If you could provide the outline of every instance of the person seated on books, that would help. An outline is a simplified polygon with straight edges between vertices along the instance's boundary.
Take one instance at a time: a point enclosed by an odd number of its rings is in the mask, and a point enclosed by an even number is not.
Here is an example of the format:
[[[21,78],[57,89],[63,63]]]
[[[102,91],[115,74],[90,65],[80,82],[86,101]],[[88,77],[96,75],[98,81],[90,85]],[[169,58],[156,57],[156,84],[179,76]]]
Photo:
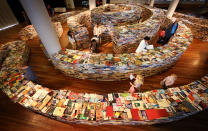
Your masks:
[[[140,43],[136,50],[136,53],[145,52],[149,49],[154,49],[153,45],[149,45],[148,42],[150,41],[150,37],[146,36]]]
[[[173,74],[169,75],[171,76],[168,76],[161,81],[160,84],[164,89],[166,89],[170,86],[174,84],[175,80],[177,79],[177,75]]]
[[[165,32],[164,43],[165,44],[167,44],[172,36],[174,35],[178,28],[178,20],[176,19],[173,24],[170,24],[166,30]]]
[[[40,84],[40,83],[37,77],[30,66],[24,66],[20,68],[23,70],[24,76],[27,80],[32,81],[32,82]]]
[[[68,34],[68,39],[72,46],[72,49],[76,50],[76,43],[71,31],[69,30],[67,34]]]
[[[98,53],[98,38],[97,37],[93,37],[91,40],[90,51],[92,53]]]
[[[159,31],[159,38],[157,42],[157,43],[162,44],[164,43],[165,33],[165,28],[164,27],[160,29],[162,30]]]

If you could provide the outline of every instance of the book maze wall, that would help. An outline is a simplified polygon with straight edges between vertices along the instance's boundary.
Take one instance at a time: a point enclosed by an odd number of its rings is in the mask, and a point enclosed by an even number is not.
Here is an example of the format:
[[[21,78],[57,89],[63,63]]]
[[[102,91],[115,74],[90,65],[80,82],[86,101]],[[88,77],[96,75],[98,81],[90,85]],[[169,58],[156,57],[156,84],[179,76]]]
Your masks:
[[[76,50],[65,49],[56,54],[51,57],[51,59],[55,67],[68,76],[77,78],[82,79],[86,79],[104,81],[115,81],[128,79],[130,73],[142,74],[145,77],[157,74],[165,71],[175,64],[178,59],[192,42],[192,37],[191,30],[188,28],[181,22],[179,22],[179,28],[174,36],[166,46],[158,47],[153,50],[139,54],[132,53],[114,54],[96,54],[88,53]],[[121,46],[118,48],[127,47],[132,50],[130,46],[134,47],[134,52],[139,43],[138,39],[143,39],[145,34],[146,35],[154,37],[160,28],[160,24],[164,18],[164,12],[158,9],[153,9],[149,10],[153,14],[146,13],[147,16],[145,18],[145,13],[142,14],[141,9],[145,7],[138,6],[138,8],[135,7],[131,10],[127,10],[131,12],[134,8],[139,9],[139,17],[141,13],[143,17],[147,20],[139,24],[132,23],[135,19],[130,19],[132,16],[136,17],[133,13],[129,16],[124,11],[124,15],[121,15],[122,11],[118,13],[123,17],[116,17],[113,19],[109,19],[114,22],[108,22],[111,24],[102,24],[102,27],[106,27],[105,29],[111,32],[113,37],[119,36],[119,40],[115,38],[115,39]],[[89,40],[89,35],[86,35],[87,29],[90,26],[84,26],[80,21],[84,22],[82,17],[86,18],[87,16],[89,19],[84,21],[85,25],[90,25],[89,22],[96,23],[98,20],[102,23],[114,15],[116,11],[111,14],[111,12],[107,12],[107,16],[102,16],[100,12],[103,12],[104,7],[99,7],[101,8],[96,8],[93,12],[99,11],[99,14],[93,13],[91,14],[92,18],[90,21],[90,12],[86,11],[80,14],[75,15],[68,18],[68,22],[69,28],[76,31],[81,41]],[[123,5],[120,7],[112,7],[112,10],[124,9]],[[126,15],[130,18],[124,19]],[[82,40],[85,35],[87,39]]]
[[[30,110],[53,119],[68,123],[99,125],[105,124],[120,125],[148,125],[160,123],[165,123],[175,121],[197,113],[207,109],[208,105],[208,75],[187,85],[166,89],[168,90],[161,89],[153,90],[142,93],[136,93],[132,94],[128,93],[111,93],[104,95],[73,92],[69,90],[53,90],[42,86],[25,79],[22,70],[19,68],[27,61],[29,53],[29,49],[27,45],[24,41],[15,41],[4,44],[0,47],[8,52],[3,61],[0,73],[0,88],[13,102],[17,103]]]
[[[0,47],[1,51],[0,58],[2,66],[0,73],[0,88],[12,101],[21,105],[35,112],[66,123],[86,124],[97,125],[107,124],[120,125],[139,125],[163,123],[170,122],[184,118],[204,110],[208,108],[208,75],[187,85],[167,89],[167,90],[162,89],[147,91],[148,92],[129,94],[131,93],[111,93],[104,95],[72,92],[69,90],[52,90],[32,82],[25,79],[22,71],[19,67],[23,66],[27,62],[29,54],[29,49],[25,41],[15,41],[4,44]],[[133,53],[125,54],[91,54],[76,50],[72,50],[66,49],[54,55],[52,59],[55,66],[67,74],[73,73],[78,74],[76,77],[81,79],[92,77],[86,75],[97,74],[97,76],[91,76],[94,78],[102,80],[108,80],[108,77],[116,80],[118,78],[129,77],[129,73],[135,71],[147,76],[159,70],[161,71],[166,67],[177,61],[191,42],[193,38],[191,31],[183,22],[179,22],[179,27],[175,35],[167,45],[163,46],[139,55]],[[104,78],[98,76],[105,75]]]
[[[34,27],[32,26],[34,25],[29,25],[25,27],[20,30],[19,34],[19,38],[22,40],[27,40],[32,39],[38,36],[38,35]],[[58,37],[59,38],[60,38],[63,32],[63,28],[62,27],[61,22],[54,22],[52,23],[54,30],[55,28],[56,33]]]

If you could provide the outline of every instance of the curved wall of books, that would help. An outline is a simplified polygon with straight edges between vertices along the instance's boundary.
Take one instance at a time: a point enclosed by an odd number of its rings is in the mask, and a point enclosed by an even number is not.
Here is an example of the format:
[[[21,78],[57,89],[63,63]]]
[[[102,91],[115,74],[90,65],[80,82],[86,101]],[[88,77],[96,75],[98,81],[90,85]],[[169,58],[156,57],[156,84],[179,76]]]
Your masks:
[[[53,90],[31,82],[25,79],[22,71],[19,67],[26,64],[29,54],[29,48],[25,41],[15,41],[4,44],[0,48],[5,51],[0,51],[0,62],[3,62],[0,74],[0,88],[10,99],[16,103],[20,104],[26,108],[43,115],[67,123],[87,124],[96,125],[109,124],[120,125],[138,125],[162,123],[170,122],[184,118],[204,110],[208,108],[208,74],[199,80],[198,80],[186,85],[165,90],[161,89],[148,91],[143,93],[137,93],[133,94],[125,93],[111,93],[104,95],[71,92],[70,90]],[[133,53],[125,54],[118,54],[114,55],[110,54],[90,54],[76,50],[72,50],[66,49],[54,55],[52,59],[55,66],[67,75],[83,79],[112,80],[120,80],[128,78],[130,72],[140,73],[146,76],[166,70],[168,68],[175,63],[191,43],[193,38],[191,31],[182,21],[190,18],[186,16],[186,18],[181,17],[182,22],[179,22],[179,28],[171,41],[166,45],[142,54],[139,56]],[[208,25],[203,21],[199,21],[204,23],[203,27]],[[199,38],[206,40],[206,36]],[[207,33],[207,30],[201,33]],[[195,24],[191,21],[193,26]],[[4,60],[1,59],[5,56]]]
[[[68,123],[98,125],[107,124],[120,125],[118,124],[127,125],[147,125],[170,122],[184,118],[204,110],[208,108],[208,75],[204,76],[201,80],[198,80],[186,85],[165,90],[161,89],[149,91],[142,93],[128,94],[130,93],[110,93],[106,95],[91,94],[85,93],[76,93],[69,90],[53,90],[34,83],[30,81],[25,80],[23,73],[18,67],[20,67],[28,60],[29,49],[25,42],[21,41],[13,41],[5,44],[0,48],[8,51],[7,56],[3,62],[3,65],[0,74],[0,88],[12,101],[19,104],[32,111],[57,120]]]
[[[128,53],[110,54],[96,54],[88,53],[76,50],[65,49],[54,55],[51,59],[55,67],[68,76],[77,78],[82,79],[87,79],[103,81],[115,81],[128,79],[130,73],[142,74],[145,77],[157,74],[167,70],[176,63],[179,58],[191,43],[193,38],[191,31],[183,22],[179,22],[179,27],[174,37],[170,40],[168,44],[162,47],[158,47],[153,50],[149,50],[148,52],[143,52],[142,54]],[[111,24],[101,25],[106,27],[112,37],[112,41],[122,42],[117,46],[114,45],[115,48],[123,50],[125,48],[127,48],[133,52],[135,51],[141,38],[142,39],[146,35],[154,37],[158,31],[160,27],[161,23],[164,19],[165,14],[163,10],[157,9],[149,9],[139,6],[132,9],[136,10],[140,13],[137,17],[144,16],[142,17],[148,16],[144,22],[140,23],[122,23],[126,21],[119,17],[117,20],[116,16],[112,21],[116,23],[108,22]],[[74,32],[76,32],[75,36],[79,36],[78,41],[83,42],[87,45],[89,45],[89,36],[88,30],[91,26],[98,21],[103,21],[110,17],[109,11],[108,13],[104,18],[100,15],[106,7],[100,7],[92,10],[91,16],[89,10],[76,15],[67,18],[69,28]],[[90,21],[85,21],[81,20],[87,17],[91,17]],[[135,21],[135,19],[129,19],[136,14],[131,14],[128,20]],[[142,13],[142,8],[144,11],[149,10],[150,12],[146,14]],[[119,21],[121,26],[115,24]],[[77,35],[76,34],[83,34],[82,36]],[[130,36],[131,32],[134,35]],[[125,34],[123,37],[120,35]],[[86,38],[83,35],[87,35]],[[184,36],[187,39],[183,39]],[[91,21],[92,25],[89,24]],[[150,15],[151,11],[153,13]],[[130,32],[129,34],[125,32]],[[81,38],[85,38],[84,40]]]

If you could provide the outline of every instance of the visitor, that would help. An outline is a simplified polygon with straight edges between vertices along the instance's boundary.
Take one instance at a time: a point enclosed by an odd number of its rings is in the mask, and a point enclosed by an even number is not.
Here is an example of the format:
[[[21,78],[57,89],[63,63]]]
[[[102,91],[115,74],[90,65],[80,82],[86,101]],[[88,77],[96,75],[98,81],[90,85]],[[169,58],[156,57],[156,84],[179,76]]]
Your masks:
[[[159,32],[159,38],[157,42],[157,43],[162,44],[164,44],[165,32],[165,28],[162,28]]]
[[[164,43],[165,44],[167,44],[172,36],[174,35],[177,30],[178,26],[178,19],[177,21],[176,19],[174,23],[169,25],[165,32]]]
[[[76,50],[76,42],[71,31],[69,30],[67,34],[68,34],[68,39],[72,46],[72,49]]]
[[[153,45],[149,45],[148,42],[150,41],[150,37],[146,36],[140,43],[137,49],[136,48],[136,53],[145,52],[149,49],[154,49]]]
[[[102,31],[100,27],[100,23],[97,23],[94,27],[93,31],[93,35],[97,37],[98,39],[98,43],[100,46],[101,42],[101,37]]]
[[[136,78],[131,74],[130,75],[130,79],[134,80],[134,82],[130,82],[131,87],[130,88],[128,92],[133,93],[135,92],[135,89],[139,90],[140,93],[141,84],[142,86],[144,82],[144,77],[141,75],[137,75]]]
[[[32,82],[40,84],[40,83],[37,78],[37,77],[30,66],[25,66],[21,68],[23,70],[24,76],[27,80],[32,81]]]
[[[165,79],[161,81],[160,84],[163,88],[163,89],[167,89],[169,86],[173,85],[176,79],[177,79],[177,75],[173,74],[170,74],[172,75],[165,77],[167,78],[163,78]]]
[[[141,15],[137,20],[138,24],[141,23],[142,23],[143,19]]]
[[[93,37],[91,40],[90,51],[92,53],[98,53],[98,38],[97,37]]]
[[[23,10],[22,13],[22,14],[26,23],[26,25],[31,25],[31,23],[27,15]]]
[[[49,5],[47,5],[47,10],[50,17],[53,17],[55,13],[53,8]]]

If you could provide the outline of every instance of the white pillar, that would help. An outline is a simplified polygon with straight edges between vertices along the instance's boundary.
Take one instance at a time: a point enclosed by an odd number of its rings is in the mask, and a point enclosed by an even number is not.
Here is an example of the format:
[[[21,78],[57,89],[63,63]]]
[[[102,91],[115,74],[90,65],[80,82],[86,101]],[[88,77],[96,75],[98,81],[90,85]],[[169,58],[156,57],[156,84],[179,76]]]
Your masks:
[[[72,9],[76,8],[75,7],[74,2],[73,0],[65,0],[65,1],[67,8]]]
[[[96,0],[89,0],[89,9],[91,10],[96,7]]]
[[[105,5],[107,0],[102,0],[102,4]]]
[[[154,5],[155,0],[151,0],[150,3],[150,5],[148,6],[153,7]]]
[[[173,15],[175,11],[180,0],[172,0],[172,1],[169,7],[167,12],[167,16],[168,18],[172,18]]]
[[[49,55],[56,53],[61,50],[61,47],[58,38],[54,29],[52,25],[51,20],[49,16],[45,6],[43,2],[43,0],[20,0],[20,1],[28,16],[30,20],[37,32],[41,41],[46,49]]]

